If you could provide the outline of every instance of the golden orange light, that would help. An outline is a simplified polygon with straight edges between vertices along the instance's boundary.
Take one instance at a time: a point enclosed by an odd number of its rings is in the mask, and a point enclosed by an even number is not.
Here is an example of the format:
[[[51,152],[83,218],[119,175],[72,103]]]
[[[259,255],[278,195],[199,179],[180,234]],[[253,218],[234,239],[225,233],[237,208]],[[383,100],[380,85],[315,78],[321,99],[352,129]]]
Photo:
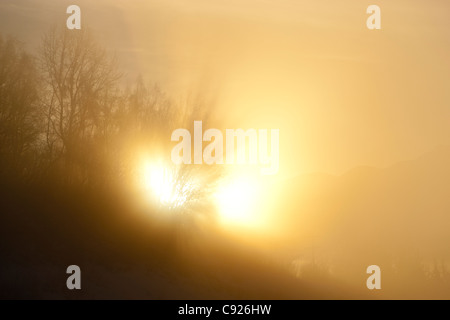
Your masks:
[[[143,181],[145,189],[149,192],[151,197],[152,197],[160,204],[166,207],[172,208],[179,207],[185,204],[187,200],[187,192],[186,188],[191,188],[187,185],[181,186],[177,183],[175,174],[171,168],[161,163],[149,163],[144,164],[143,171]]]
[[[261,221],[257,211],[258,198],[260,191],[260,184],[257,178],[249,175],[237,175],[222,183],[218,188],[215,194],[215,198],[223,222],[233,224],[244,225],[249,227],[258,225]]]

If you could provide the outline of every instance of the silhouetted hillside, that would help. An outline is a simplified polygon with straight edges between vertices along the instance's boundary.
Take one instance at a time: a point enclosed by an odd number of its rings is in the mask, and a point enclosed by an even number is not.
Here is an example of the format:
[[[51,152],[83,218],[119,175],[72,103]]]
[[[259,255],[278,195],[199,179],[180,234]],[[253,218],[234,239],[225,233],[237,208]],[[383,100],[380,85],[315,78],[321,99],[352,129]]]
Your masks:
[[[27,298],[38,299],[53,298],[140,299],[302,299],[344,297],[347,293],[333,284],[324,287],[296,279],[288,270],[268,258],[257,254],[249,247],[244,247],[233,241],[212,225],[202,228],[195,225],[189,217],[173,215],[171,219],[161,219],[160,212],[139,212],[118,194],[64,187],[25,186],[10,182],[1,185],[1,196],[2,212],[0,228],[2,262],[0,266],[0,277],[1,297],[11,299]],[[73,264],[79,265],[82,271],[82,291],[69,291],[66,287],[66,267]]]

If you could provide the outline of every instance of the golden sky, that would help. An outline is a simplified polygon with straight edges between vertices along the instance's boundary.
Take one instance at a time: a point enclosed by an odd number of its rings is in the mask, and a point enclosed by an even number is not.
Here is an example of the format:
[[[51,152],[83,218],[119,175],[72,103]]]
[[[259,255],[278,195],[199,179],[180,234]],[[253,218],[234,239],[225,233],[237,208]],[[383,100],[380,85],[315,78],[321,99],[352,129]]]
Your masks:
[[[450,42],[450,3],[443,1],[395,1],[319,0],[315,1],[285,0],[174,0],[88,1],[75,1],[82,9],[82,26],[92,28],[100,42],[118,57],[119,65],[130,81],[140,72],[146,80],[158,82],[164,90],[175,96],[194,92],[215,100],[219,107],[218,117],[224,117],[227,128],[280,128],[280,175],[285,176],[317,171],[340,174],[358,165],[387,166],[402,160],[414,158],[442,144],[450,144],[450,63],[448,57]],[[14,34],[33,50],[42,34],[53,22],[65,23],[65,8],[74,1],[3,0],[0,4],[0,31],[5,34]],[[382,30],[371,31],[366,28],[366,7],[375,3],[381,7]]]

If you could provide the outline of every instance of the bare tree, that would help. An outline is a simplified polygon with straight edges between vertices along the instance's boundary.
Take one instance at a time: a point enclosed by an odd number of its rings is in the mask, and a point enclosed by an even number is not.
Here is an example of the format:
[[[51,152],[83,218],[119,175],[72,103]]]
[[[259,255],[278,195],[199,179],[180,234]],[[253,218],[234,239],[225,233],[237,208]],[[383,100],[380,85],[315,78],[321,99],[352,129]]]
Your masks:
[[[118,142],[114,150],[120,152],[113,158],[120,161],[120,167],[114,172],[120,172],[123,179],[141,174],[139,166],[142,164],[135,161],[144,154],[148,161],[160,161],[171,181],[172,194],[176,195],[183,205],[178,204],[176,199],[173,203],[166,203],[160,208],[185,215],[202,211],[209,215],[210,196],[216,182],[222,174],[222,170],[213,166],[176,165],[172,163],[171,156],[172,143],[171,136],[173,130],[180,128],[193,129],[194,120],[208,121],[210,112],[213,110],[212,105],[195,96],[177,101],[167,95],[155,84],[146,85],[140,76],[133,87],[129,88],[125,91],[118,119]]]
[[[46,86],[44,100],[46,119],[46,132],[45,137],[47,150],[52,160],[64,160],[65,173],[91,165],[97,154],[102,148],[97,145],[107,137],[111,129],[113,109],[115,105],[116,84],[120,76],[115,69],[113,60],[108,58],[106,52],[97,45],[88,31],[83,30],[71,31],[64,29],[53,28],[44,36],[40,53],[42,69]]]
[[[33,57],[26,53],[19,42],[12,38],[4,40],[0,36],[0,158],[2,162],[1,169],[13,170],[20,174],[26,174],[33,162],[33,149],[36,143],[39,133],[38,108],[38,76]]]
[[[183,212],[194,211],[198,212],[201,207],[207,206],[206,199],[220,172],[217,168],[193,166],[174,166],[170,159],[172,144],[170,138],[173,130],[181,127],[192,128],[194,120],[201,119],[206,122],[212,108],[197,98],[188,99],[181,103],[176,103],[171,99],[156,85],[145,85],[141,77],[134,86],[126,90],[118,90],[119,76],[114,67],[114,63],[94,41],[88,32],[52,29],[44,36],[41,51],[41,65],[46,85],[43,97],[46,123],[45,138],[46,148],[53,167],[60,167],[62,175],[70,181],[92,183],[93,180],[106,180],[118,182],[122,184],[130,179],[139,167],[136,161],[137,153],[142,152],[162,157],[167,169],[172,171],[174,192],[184,199]]]

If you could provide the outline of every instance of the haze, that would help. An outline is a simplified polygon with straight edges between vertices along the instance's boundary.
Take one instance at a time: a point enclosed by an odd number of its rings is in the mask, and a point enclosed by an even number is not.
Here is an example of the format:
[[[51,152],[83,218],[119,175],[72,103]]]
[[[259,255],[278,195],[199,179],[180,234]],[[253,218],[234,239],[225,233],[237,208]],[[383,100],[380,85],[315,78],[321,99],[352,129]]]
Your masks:
[[[139,73],[148,81],[154,81],[171,94],[186,95],[199,92],[216,100],[222,112],[217,117],[226,117],[225,126],[232,128],[281,128],[280,176],[285,177],[316,171],[341,174],[358,165],[385,167],[402,160],[412,159],[440,145],[450,143],[448,74],[450,70],[448,59],[450,32],[448,17],[450,5],[441,1],[376,1],[382,10],[382,31],[370,31],[365,26],[367,2],[343,1],[219,1],[151,1],[78,1],[82,10],[84,26],[91,28],[106,47],[118,56],[119,63],[131,82]],[[0,27],[4,34],[13,34],[31,46],[36,45],[51,21],[65,21],[65,9],[71,1],[43,1],[3,0],[0,5]]]

